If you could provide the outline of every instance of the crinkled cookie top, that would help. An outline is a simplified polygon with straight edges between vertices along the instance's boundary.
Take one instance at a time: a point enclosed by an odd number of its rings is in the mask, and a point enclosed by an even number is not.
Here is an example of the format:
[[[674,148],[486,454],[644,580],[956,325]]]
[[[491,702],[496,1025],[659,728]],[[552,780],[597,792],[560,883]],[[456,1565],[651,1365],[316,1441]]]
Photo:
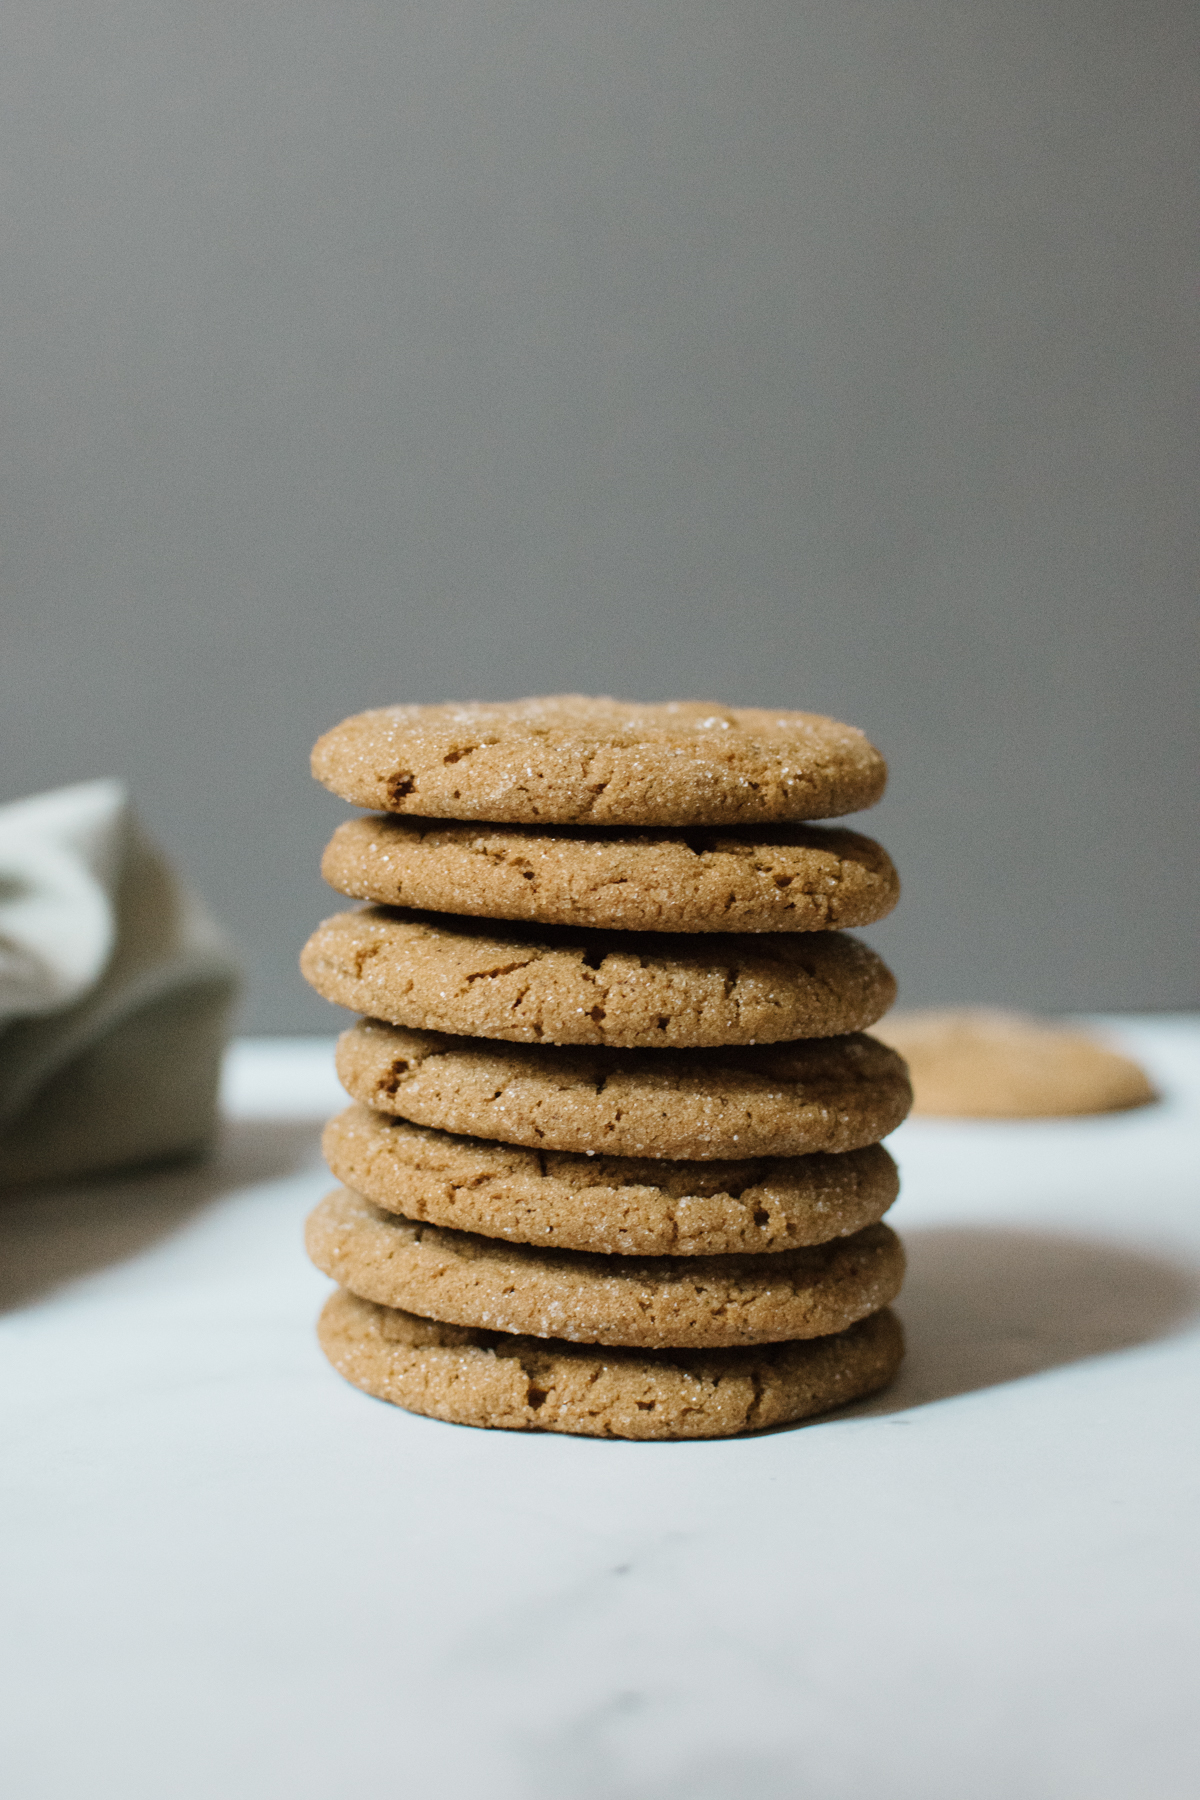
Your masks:
[[[824,716],[802,712],[727,708],[713,702],[685,701],[647,704],[567,694],[509,702],[385,707],[352,716],[319,739],[312,754],[313,774],[328,788],[354,804],[385,812],[508,823],[583,823],[640,826],[727,825],[797,821],[842,815],[876,803],[884,789],[887,765],[859,730]]]

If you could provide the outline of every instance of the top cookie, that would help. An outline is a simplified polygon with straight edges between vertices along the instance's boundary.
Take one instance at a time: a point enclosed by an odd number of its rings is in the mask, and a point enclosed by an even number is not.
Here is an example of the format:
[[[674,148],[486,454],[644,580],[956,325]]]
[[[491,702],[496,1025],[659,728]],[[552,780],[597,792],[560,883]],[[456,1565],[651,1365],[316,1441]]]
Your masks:
[[[730,708],[698,701],[645,704],[569,695],[508,702],[385,707],[353,716],[319,739],[311,756],[314,776],[342,798],[372,810],[432,817],[514,823],[680,826],[794,822],[842,815],[876,803],[884,789],[887,765],[859,730],[818,714]]]

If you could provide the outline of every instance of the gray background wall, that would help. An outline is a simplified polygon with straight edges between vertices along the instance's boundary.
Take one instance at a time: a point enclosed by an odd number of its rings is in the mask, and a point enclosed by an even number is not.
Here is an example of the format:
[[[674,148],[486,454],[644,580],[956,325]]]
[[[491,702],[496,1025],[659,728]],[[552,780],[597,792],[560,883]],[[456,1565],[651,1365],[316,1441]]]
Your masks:
[[[369,703],[579,689],[648,697],[682,694],[831,711],[865,727],[893,762],[892,796],[869,818],[908,878],[901,913],[875,934],[912,1002],[979,999],[1056,1008],[1168,1008],[1196,1004],[1194,476],[1197,9],[1167,0],[742,0],[225,4],[218,0],[13,0],[0,15],[0,148],[3,561],[0,798],[108,771],[128,777],[144,816],[244,945],[253,977],[244,1020],[253,1029],[330,1030],[333,1017],[293,973],[299,943],[332,901],[314,873],[321,844],[344,809],[308,782],[305,753],[317,731]]]

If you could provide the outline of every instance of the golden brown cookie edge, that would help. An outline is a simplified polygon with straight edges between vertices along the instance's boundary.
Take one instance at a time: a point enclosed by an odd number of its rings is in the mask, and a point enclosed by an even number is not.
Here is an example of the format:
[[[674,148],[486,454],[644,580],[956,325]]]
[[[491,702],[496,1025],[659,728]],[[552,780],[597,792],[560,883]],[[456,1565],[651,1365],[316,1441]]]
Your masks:
[[[841,1152],[881,1141],[903,1121],[911,1107],[911,1089],[903,1059],[869,1035],[811,1041],[816,1048],[858,1045],[876,1056],[877,1070],[867,1084],[848,1082],[830,1105],[776,1099],[774,1112],[757,1105],[759,1090],[749,1090],[742,1113],[715,1123],[703,1104],[711,1064],[695,1061],[716,1054],[713,1050],[644,1052],[517,1045],[412,1031],[363,1018],[340,1036],[334,1056],[339,1079],[350,1097],[384,1112],[458,1134],[547,1149],[691,1161]],[[553,1078],[577,1067],[581,1058],[610,1058],[597,1066],[604,1091],[632,1075],[624,1112],[611,1099],[595,1106],[582,1083],[556,1089]],[[649,1074],[659,1059],[692,1062],[691,1087],[665,1102],[651,1088],[638,1089],[640,1062]],[[435,1079],[427,1069],[436,1060]],[[762,1046],[764,1052],[789,1048]]]
[[[887,771],[883,758],[858,729],[824,715],[778,709],[726,708],[715,702],[637,703],[570,695],[534,697],[516,702],[381,707],[351,716],[318,739],[312,754],[313,777],[345,800],[374,810],[439,818],[481,819],[496,823],[609,823],[631,826],[740,825],[839,817],[872,805],[883,795]]]
[[[903,1334],[897,1317],[885,1309],[832,1338],[721,1353],[641,1354],[510,1338],[497,1353],[495,1334],[452,1333],[450,1343],[429,1342],[430,1332],[411,1332],[424,1343],[400,1344],[386,1340],[380,1327],[389,1310],[338,1290],[326,1301],[317,1327],[321,1348],[336,1371],[361,1390],[412,1412],[453,1424],[649,1441],[715,1438],[778,1427],[821,1415],[877,1392],[895,1377],[903,1356]]]
[[[586,839],[527,825],[499,826],[480,821],[435,821],[378,814],[342,822],[325,848],[320,871],[330,887],[354,899],[483,918],[683,934],[807,932],[862,928],[890,915],[900,897],[899,877],[887,852],[874,840],[845,828],[816,824],[795,827],[797,833],[827,833],[829,841],[789,847],[729,831],[712,847],[687,852],[700,866],[675,856],[683,836],[595,830]]]
[[[650,1049],[716,1048],[841,1036],[864,1031],[885,1015],[896,997],[896,979],[878,954],[849,933],[751,935],[692,939],[508,923],[369,906],[334,914],[315,929],[301,952],[300,969],[310,986],[334,1005],[408,1029],[515,1043]]]
[[[455,1325],[532,1337],[630,1347],[714,1349],[835,1334],[894,1300],[902,1285],[905,1253],[891,1228],[879,1222],[847,1237],[782,1253],[685,1258],[623,1258],[535,1247],[422,1224],[374,1207],[360,1195],[343,1188],[328,1194],[308,1216],[305,1247],[317,1268],[363,1299]]]
[[[466,1138],[420,1126],[355,1102],[326,1124],[322,1150],[335,1177],[383,1209],[437,1225],[531,1245],[617,1255],[769,1254],[849,1235],[883,1218],[898,1194],[899,1176],[893,1158],[878,1144],[840,1155],[744,1162],[675,1164],[651,1159],[595,1158],[580,1153],[535,1151],[494,1141]],[[693,1170],[697,1199],[668,1189]],[[715,1176],[728,1167],[732,1193],[712,1186]]]

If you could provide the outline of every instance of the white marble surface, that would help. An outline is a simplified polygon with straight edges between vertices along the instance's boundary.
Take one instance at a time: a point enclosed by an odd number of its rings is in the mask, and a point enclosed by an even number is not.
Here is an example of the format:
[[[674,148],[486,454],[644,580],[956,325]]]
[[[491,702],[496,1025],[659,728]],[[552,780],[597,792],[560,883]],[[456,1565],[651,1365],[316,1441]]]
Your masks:
[[[893,1216],[910,1246],[908,1367],[892,1393],[827,1421],[742,1441],[655,1446],[470,1431],[414,1418],[357,1394],[323,1364],[311,1328],[327,1284],[302,1258],[300,1220],[324,1188],[315,1122],[339,1103],[325,1042],[243,1043],[231,1056],[227,1140],[211,1167],[8,1200],[0,1205],[3,1789],[17,1800],[319,1800],[356,1793],[558,1800],[1193,1800],[1199,1789],[1200,1503],[1200,1023],[1182,1020],[1121,1026],[1168,1094],[1158,1109],[1079,1123],[905,1126],[895,1139],[906,1187]]]

